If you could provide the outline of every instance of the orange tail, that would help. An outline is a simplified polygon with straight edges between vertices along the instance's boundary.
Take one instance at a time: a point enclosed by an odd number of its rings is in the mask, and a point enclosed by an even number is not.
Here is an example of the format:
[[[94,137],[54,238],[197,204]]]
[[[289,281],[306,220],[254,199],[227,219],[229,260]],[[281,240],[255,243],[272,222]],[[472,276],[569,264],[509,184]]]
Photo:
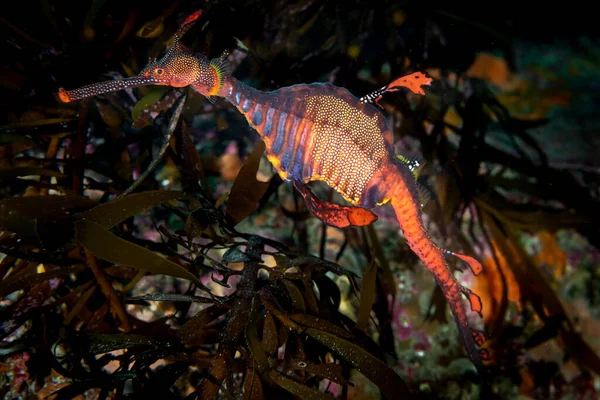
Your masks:
[[[477,348],[485,342],[485,336],[483,332],[469,328],[466,308],[462,301],[462,295],[466,296],[469,301],[472,310],[481,315],[482,305],[479,296],[457,282],[445,259],[445,254],[452,254],[468,263],[472,271],[476,274],[480,273],[482,268],[480,263],[472,257],[454,253],[440,248],[432,242],[422,224],[420,207],[406,190],[399,188],[390,193],[388,197],[396,215],[400,227],[403,232],[409,246],[417,255],[432,274],[446,297],[459,330],[461,338],[470,358],[480,372],[485,373],[485,368],[482,361],[490,358],[487,350]]]

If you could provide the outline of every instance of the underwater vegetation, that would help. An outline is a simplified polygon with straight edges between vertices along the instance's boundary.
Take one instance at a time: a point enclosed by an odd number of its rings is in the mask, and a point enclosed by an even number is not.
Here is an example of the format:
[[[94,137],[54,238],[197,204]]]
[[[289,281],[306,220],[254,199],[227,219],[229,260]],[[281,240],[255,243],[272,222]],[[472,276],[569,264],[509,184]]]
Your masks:
[[[600,126],[597,115],[600,44],[584,27],[575,35],[557,26],[554,40],[528,29],[527,16],[482,15],[441,5],[416,6],[406,2],[266,1],[175,1],[150,9],[145,2],[81,2],[74,6],[48,0],[20,3],[0,15],[2,35],[0,149],[0,394],[5,398],[50,398],[329,399],[596,398],[600,389],[600,298],[599,171],[594,133]],[[378,220],[366,226],[337,229],[315,218],[304,196],[280,178],[264,155],[265,146],[243,116],[223,99],[208,99],[190,88],[143,86],[61,104],[57,90],[139,75],[149,59],[159,59],[186,17],[199,8],[203,12],[196,24],[186,28],[185,46],[212,59],[226,58],[236,79],[265,92],[301,83],[330,82],[360,97],[416,70],[434,78],[423,97],[402,89],[377,101],[393,133],[394,151],[406,159],[422,161],[417,180],[429,197],[423,208],[423,222],[435,244],[480,259],[484,270],[477,276],[449,257],[456,279],[481,297],[481,314],[469,312],[469,324],[482,333],[485,372],[475,368],[463,346],[443,292],[405,242],[388,204],[374,210]],[[344,199],[320,181],[310,184],[318,198],[344,205]]]

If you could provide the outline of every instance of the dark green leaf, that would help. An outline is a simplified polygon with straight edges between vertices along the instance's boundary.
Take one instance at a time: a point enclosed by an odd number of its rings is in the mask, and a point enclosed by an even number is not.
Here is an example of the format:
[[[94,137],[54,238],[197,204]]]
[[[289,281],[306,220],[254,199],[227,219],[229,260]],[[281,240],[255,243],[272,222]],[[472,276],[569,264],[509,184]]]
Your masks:
[[[137,33],[136,36],[143,38],[147,38],[149,39],[158,37],[164,30],[164,24],[163,22],[164,18],[161,14],[157,19],[147,22]]]
[[[322,275],[313,281],[316,283],[320,294],[319,297],[319,307],[322,311],[327,309],[331,312],[337,311],[341,302],[341,294],[339,288],[335,282],[326,275]]]
[[[337,326],[330,321],[326,319],[303,314],[292,314],[288,316],[291,320],[299,324],[321,330],[332,334],[339,337],[346,338],[349,340],[355,340],[352,334],[341,327]]]
[[[285,269],[293,267],[304,266],[316,266],[325,270],[330,271],[338,275],[346,275],[348,276],[357,277],[357,275],[351,271],[345,269],[335,263],[312,256],[304,256],[294,257],[289,255],[283,256],[276,255],[275,258],[278,266]]]
[[[27,196],[0,200],[0,228],[7,229],[5,224],[9,224],[14,219],[24,220],[45,219],[53,219],[62,216],[66,216],[70,214],[70,210],[77,210],[89,208],[96,204],[93,200],[82,196]]]
[[[406,398],[411,398],[408,388],[402,378],[397,374],[387,365],[360,347],[346,340],[326,332],[311,328],[306,328],[304,332],[313,339],[319,342],[330,349],[341,358],[348,362],[355,368],[371,381],[378,386],[382,393],[389,399]]]
[[[186,234],[190,240],[199,236],[212,224],[216,223],[218,221],[218,217],[215,211],[203,208],[200,208],[195,210],[190,213],[186,222]]]
[[[76,216],[95,222],[108,230],[126,219],[144,212],[152,207],[188,197],[187,194],[178,191],[156,190],[130,194],[126,196],[100,205]]]
[[[268,359],[265,350],[262,345],[258,335],[257,326],[261,310],[259,296],[255,295],[252,301],[252,306],[249,319],[246,326],[245,333],[246,341],[253,357],[253,363],[258,371],[262,373],[266,371],[269,367]]]
[[[263,394],[262,383],[260,379],[260,376],[256,370],[248,368],[245,373],[244,382],[244,395],[243,400],[264,400]]]
[[[74,118],[47,118],[49,119],[31,120],[19,121],[12,123],[0,126],[0,130],[9,129],[19,129],[49,125],[56,125],[66,123],[74,120]]]
[[[158,348],[165,345],[165,342],[151,337],[133,334],[89,334],[90,342],[88,352],[92,354],[99,354],[121,349],[129,348],[139,346],[149,346]]]
[[[277,326],[273,317],[270,313],[267,313],[264,318],[263,330],[262,339],[262,343],[263,347],[268,355],[272,357],[276,357],[277,353],[278,345]]]
[[[200,343],[204,334],[203,329],[210,323],[228,311],[228,308],[215,304],[215,305],[205,308],[188,321],[177,331],[177,335],[183,344],[189,346],[193,346]]]
[[[162,87],[158,86],[153,88],[149,90],[148,94],[141,98],[135,105],[132,109],[132,118],[135,122],[145,110],[147,110],[159,100],[169,89],[168,87]]]
[[[158,274],[162,274],[189,280],[201,287],[203,286],[199,279],[183,267],[156,254],[149,250],[120,238],[116,236],[100,225],[87,219],[83,219],[76,222],[76,237],[78,242],[88,249],[93,254],[97,257],[118,265],[129,266],[153,273]]]
[[[377,274],[377,265],[373,260],[364,272],[361,284],[360,299],[360,304],[357,317],[356,328],[365,331],[368,326],[372,307],[375,299]]]
[[[125,301],[130,304],[147,301],[163,301],[178,302],[201,303],[214,303],[213,299],[202,297],[189,295],[173,293],[154,293],[141,296],[131,297]]]
[[[122,122],[122,116],[114,105],[98,101],[95,103],[99,114],[104,122],[108,127],[117,129],[121,126]]]
[[[37,233],[37,221],[55,220],[64,217],[68,217],[72,213],[93,207],[96,203],[92,200],[86,197],[80,196],[29,196],[0,200],[0,230],[5,230],[22,235],[25,240],[41,243]]]
[[[304,299],[301,292],[295,284],[290,281],[286,279],[282,279],[281,281],[285,287],[289,295],[292,302],[292,306],[293,312],[297,312],[304,313],[306,312],[306,308],[304,303]]]
[[[158,114],[172,108],[176,102],[184,93],[182,89],[174,89],[170,88],[169,90],[153,90],[139,101],[133,108],[132,113],[133,122],[132,127],[138,129],[151,125]]]
[[[203,164],[189,129],[186,124],[181,124],[180,138],[177,142],[177,152],[181,158],[183,164],[182,168],[183,180],[190,189],[191,192],[195,192],[199,189],[207,198],[211,198],[212,194],[210,188],[204,169]]]
[[[21,144],[33,147],[37,143],[28,137],[23,135],[6,133],[4,134],[0,134],[0,145],[11,144]]]
[[[285,313],[280,310],[266,298],[264,291],[260,293],[261,300],[267,311],[271,313],[286,327],[291,330],[298,332],[302,331],[302,327],[297,324],[288,317]]]
[[[333,397],[318,390],[306,386],[293,380],[287,378],[275,371],[271,370],[268,375],[275,383],[289,392],[301,399],[314,400],[333,400]]]
[[[369,238],[371,250],[374,256],[379,262],[381,268],[382,278],[382,283],[386,289],[387,294],[396,295],[396,286],[394,277],[391,271],[391,268],[387,259],[385,252],[373,225],[366,226],[366,229],[368,238]]]
[[[190,213],[186,222],[186,233],[189,241],[203,234],[205,234],[217,243],[222,244],[229,242],[231,239],[226,231],[222,229],[221,220],[222,215],[219,211],[212,209],[199,208]]]
[[[342,365],[338,364],[329,363],[319,364],[306,363],[304,370],[314,375],[328,379],[342,386],[346,386],[348,383],[346,379],[343,375],[343,369]]]
[[[303,295],[305,304],[308,312],[317,315],[319,314],[319,311],[316,296],[313,289],[312,283],[309,279],[304,282],[305,288]]]
[[[258,202],[269,186],[268,182],[257,181],[256,176],[260,163],[261,157],[265,150],[265,144],[261,139],[242,167],[231,189],[227,202],[227,213],[232,219],[236,223],[240,222],[251,214],[256,208]]]
[[[16,167],[8,169],[0,169],[0,179],[8,179],[17,177],[28,176],[34,176],[57,177],[61,177],[65,176],[60,172],[55,170],[41,168],[31,167]]]

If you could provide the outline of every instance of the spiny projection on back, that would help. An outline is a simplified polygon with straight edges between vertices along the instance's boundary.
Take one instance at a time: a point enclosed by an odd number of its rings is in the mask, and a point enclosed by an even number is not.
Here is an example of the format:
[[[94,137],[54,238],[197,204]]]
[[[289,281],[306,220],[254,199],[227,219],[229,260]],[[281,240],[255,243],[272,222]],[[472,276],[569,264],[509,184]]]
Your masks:
[[[138,76],[121,80],[98,83],[71,91],[60,89],[59,96],[63,103],[114,91],[145,85],[159,85],[177,87],[189,86],[211,100],[215,97],[224,97],[240,111],[265,142],[267,157],[282,178],[291,182],[304,198],[310,211],[327,224],[341,228],[367,225],[378,219],[369,209],[390,202],[408,244],[432,274],[445,295],[458,327],[462,341],[471,359],[480,372],[485,372],[483,361],[489,358],[489,352],[481,347],[485,341],[485,334],[469,327],[467,312],[462,300],[464,295],[469,302],[471,310],[481,315],[482,304],[479,296],[457,282],[446,260],[446,256],[455,256],[468,264],[475,276],[483,270],[481,264],[472,257],[443,249],[434,244],[425,230],[421,216],[421,200],[414,174],[415,164],[394,155],[392,133],[380,111],[372,106],[386,93],[404,87],[417,94],[425,95],[422,86],[430,85],[431,79],[419,72],[404,76],[370,94],[358,99],[347,90],[327,83],[300,84],[268,92],[260,91],[248,86],[231,76],[225,56],[212,60],[192,52],[180,43],[181,36],[199,17],[202,12],[196,11],[184,21],[162,59],[150,62]],[[352,206],[337,204],[319,199],[312,192],[306,183],[315,180],[324,181],[344,197]]]

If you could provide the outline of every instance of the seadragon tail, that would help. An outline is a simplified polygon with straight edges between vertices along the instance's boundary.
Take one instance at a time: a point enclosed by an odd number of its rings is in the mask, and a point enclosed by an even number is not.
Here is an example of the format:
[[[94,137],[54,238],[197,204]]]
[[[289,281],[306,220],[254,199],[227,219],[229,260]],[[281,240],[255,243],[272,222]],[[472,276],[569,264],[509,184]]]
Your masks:
[[[484,333],[469,326],[467,311],[462,299],[463,295],[469,300],[471,310],[477,313],[481,316],[482,304],[480,297],[469,289],[458,283],[447,263],[445,256],[451,254],[459,258],[468,264],[475,275],[481,272],[482,268],[480,263],[472,257],[451,252],[440,248],[434,244],[427,234],[422,223],[419,205],[406,193],[401,193],[391,192],[389,197],[391,205],[396,215],[398,222],[410,248],[414,251],[434,277],[437,283],[444,293],[458,327],[461,339],[470,358],[480,373],[485,373],[486,371],[483,361],[489,359],[489,352],[481,347],[486,340]]]

